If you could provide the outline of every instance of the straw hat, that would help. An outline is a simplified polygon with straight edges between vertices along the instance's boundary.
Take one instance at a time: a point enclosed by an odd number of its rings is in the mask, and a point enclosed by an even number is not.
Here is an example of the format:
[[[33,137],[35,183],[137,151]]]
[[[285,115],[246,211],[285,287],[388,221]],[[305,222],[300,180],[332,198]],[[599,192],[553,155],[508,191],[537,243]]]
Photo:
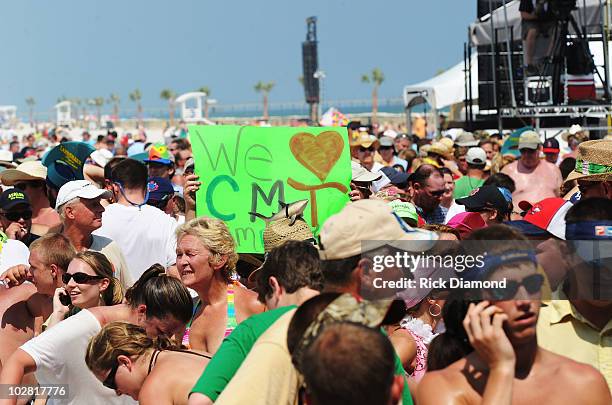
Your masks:
[[[435,153],[439,155],[448,159],[448,157],[451,153],[452,149],[448,147],[445,143],[439,141],[431,144],[431,145],[428,152],[431,153]]]
[[[374,144],[375,147],[379,145],[379,140],[373,135],[369,134],[366,132],[358,132],[360,133],[352,138],[350,145],[351,147],[362,146],[368,148]]]
[[[565,182],[573,180],[606,181],[612,181],[612,140],[594,140],[581,143],[578,147],[578,154],[576,160],[576,165],[574,171],[570,173]]]
[[[298,241],[315,240],[309,225],[300,217],[295,219],[289,218],[282,218],[278,220],[267,222],[263,233],[264,247],[264,251],[267,253],[273,249],[282,245],[286,242],[292,240]],[[263,263],[249,275],[248,280],[251,284],[255,282],[257,272],[262,269]]]
[[[445,145],[447,150],[451,153],[453,152],[454,143],[453,140],[447,137],[444,137],[440,139],[439,142]]]
[[[315,238],[308,224],[302,219],[297,219],[291,226],[292,218],[282,218],[282,219],[268,223],[265,228],[263,233],[264,245],[264,251],[269,252],[273,249],[280,246],[290,240],[295,240],[300,241]]]
[[[17,166],[15,169],[10,169],[6,170],[0,174],[0,181],[4,185],[11,186],[20,181],[45,181],[47,176],[47,168],[39,161],[26,161]]]

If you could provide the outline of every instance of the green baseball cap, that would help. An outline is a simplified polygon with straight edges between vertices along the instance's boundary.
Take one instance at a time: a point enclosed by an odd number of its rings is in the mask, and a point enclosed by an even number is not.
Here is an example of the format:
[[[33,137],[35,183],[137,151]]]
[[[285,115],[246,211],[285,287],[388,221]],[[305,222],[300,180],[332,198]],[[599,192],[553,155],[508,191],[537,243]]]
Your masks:
[[[412,203],[399,200],[394,200],[389,203],[394,213],[398,216],[403,219],[407,219],[413,221],[418,224],[418,216],[416,208]]]

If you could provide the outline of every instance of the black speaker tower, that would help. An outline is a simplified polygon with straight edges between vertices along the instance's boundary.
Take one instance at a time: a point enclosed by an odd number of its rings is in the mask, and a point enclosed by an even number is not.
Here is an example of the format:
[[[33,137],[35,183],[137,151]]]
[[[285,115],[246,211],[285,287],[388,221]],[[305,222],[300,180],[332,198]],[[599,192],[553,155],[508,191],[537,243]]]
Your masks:
[[[307,33],[306,40],[302,44],[303,68],[303,83],[306,103],[311,104],[315,104],[319,103],[319,79],[314,77],[315,72],[317,72],[318,68],[317,35],[316,37],[316,17],[310,17],[306,20],[307,24]]]

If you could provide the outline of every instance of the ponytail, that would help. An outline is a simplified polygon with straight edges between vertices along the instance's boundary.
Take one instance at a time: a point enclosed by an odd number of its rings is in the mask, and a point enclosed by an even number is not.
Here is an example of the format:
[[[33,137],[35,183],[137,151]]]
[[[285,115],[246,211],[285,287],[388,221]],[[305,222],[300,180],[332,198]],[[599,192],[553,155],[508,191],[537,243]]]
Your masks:
[[[177,320],[186,323],[191,319],[193,308],[193,302],[188,290],[181,281],[173,277],[167,275],[164,267],[159,264],[155,264],[146,270],[131,288],[129,288],[125,295],[125,299],[130,306],[135,309],[140,305],[146,305],[146,316],[162,319],[172,316]]]

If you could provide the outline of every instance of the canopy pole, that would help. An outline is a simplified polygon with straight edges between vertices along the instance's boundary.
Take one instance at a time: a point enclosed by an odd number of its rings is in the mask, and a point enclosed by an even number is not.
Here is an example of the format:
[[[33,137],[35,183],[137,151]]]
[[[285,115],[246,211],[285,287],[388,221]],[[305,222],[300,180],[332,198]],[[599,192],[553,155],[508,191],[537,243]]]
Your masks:
[[[509,75],[511,95],[512,108],[516,109],[517,105],[516,100],[514,82],[513,67],[511,49],[510,36],[511,36],[509,31],[513,28],[509,26],[508,22],[507,5],[506,0],[503,0],[503,5],[506,33],[506,46]]]

